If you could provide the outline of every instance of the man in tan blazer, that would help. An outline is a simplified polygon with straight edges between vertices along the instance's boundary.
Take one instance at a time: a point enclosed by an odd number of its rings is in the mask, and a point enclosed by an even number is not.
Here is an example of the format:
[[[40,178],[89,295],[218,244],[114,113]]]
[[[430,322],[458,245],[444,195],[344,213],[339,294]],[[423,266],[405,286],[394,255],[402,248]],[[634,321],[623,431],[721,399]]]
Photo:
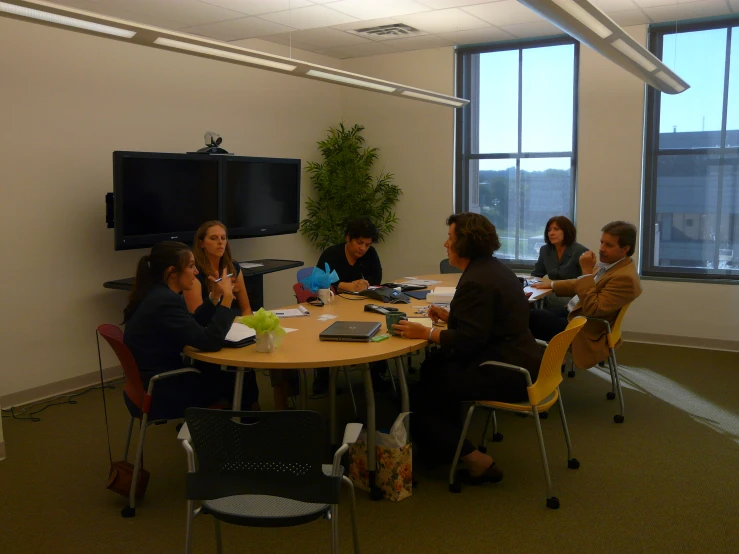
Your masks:
[[[622,221],[616,221],[603,226],[600,244],[598,264],[592,251],[584,252],[579,260],[583,275],[577,279],[554,281],[546,279],[531,286],[538,288],[552,288],[558,296],[574,296],[567,307],[569,313],[564,312],[558,313],[545,310],[531,310],[530,327],[535,337],[547,341],[566,327],[568,321],[577,316],[589,316],[605,319],[613,326],[621,308],[636,299],[641,293],[640,281],[632,257],[636,243],[636,226]],[[607,358],[609,354],[605,325],[597,321],[589,321],[572,343],[573,362],[580,368],[588,368]]]

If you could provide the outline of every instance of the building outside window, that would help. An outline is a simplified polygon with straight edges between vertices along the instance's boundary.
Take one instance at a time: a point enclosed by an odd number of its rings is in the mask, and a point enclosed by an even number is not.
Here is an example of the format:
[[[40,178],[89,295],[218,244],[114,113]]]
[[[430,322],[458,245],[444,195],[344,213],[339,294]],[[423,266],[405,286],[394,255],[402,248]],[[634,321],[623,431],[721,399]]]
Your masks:
[[[518,267],[532,267],[544,242],[544,226],[553,215],[565,215],[574,221],[576,162],[577,81],[580,45],[568,37],[534,42],[460,48],[457,53],[458,94],[472,102],[457,112],[456,211],[472,211],[483,214],[496,226],[502,245],[496,256],[506,259]]]
[[[739,278],[739,19],[732,22],[717,22],[692,25],[682,23],[675,34],[675,25],[651,28],[649,39],[650,49],[692,86],[680,95],[670,95],[648,88],[642,271],[644,275],[667,277],[729,280]]]

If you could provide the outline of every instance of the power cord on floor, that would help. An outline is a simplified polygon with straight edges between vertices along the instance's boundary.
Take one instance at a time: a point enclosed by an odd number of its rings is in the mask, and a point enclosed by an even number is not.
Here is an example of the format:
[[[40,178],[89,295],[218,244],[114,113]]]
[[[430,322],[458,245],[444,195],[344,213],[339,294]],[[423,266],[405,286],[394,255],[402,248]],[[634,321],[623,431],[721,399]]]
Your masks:
[[[26,405],[20,409],[16,406],[6,409],[2,409],[2,418],[9,418],[20,420],[28,420],[34,422],[38,422],[42,419],[34,416],[50,407],[66,404],[77,404],[76,397],[83,395],[93,390],[99,390],[102,385],[97,385],[88,388],[82,391],[69,394],[58,395],[54,397]],[[105,384],[105,389],[116,389],[115,385],[123,381],[117,381]],[[43,404],[47,404],[38,410],[33,409]],[[65,400],[58,402],[54,402],[64,398]]]

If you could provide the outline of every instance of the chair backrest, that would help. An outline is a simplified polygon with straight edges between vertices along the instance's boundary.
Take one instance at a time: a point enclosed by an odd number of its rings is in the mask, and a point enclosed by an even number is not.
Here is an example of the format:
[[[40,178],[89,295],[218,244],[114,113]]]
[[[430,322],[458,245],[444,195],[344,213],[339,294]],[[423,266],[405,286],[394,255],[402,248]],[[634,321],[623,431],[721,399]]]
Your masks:
[[[314,267],[315,266],[310,266],[306,267],[301,267],[297,272],[297,281],[299,282],[303,279],[308,277],[312,274]]]
[[[632,303],[629,303],[622,307],[611,329],[611,333],[607,337],[609,348],[613,348],[617,345],[621,338],[621,332],[622,322],[626,312]]]
[[[542,358],[539,373],[536,381],[528,390],[529,401],[534,406],[553,393],[562,381],[561,369],[566,353],[575,337],[580,331],[587,321],[586,317],[575,317],[570,321],[565,330],[556,335],[550,340]]]
[[[116,355],[123,369],[125,377],[124,391],[128,397],[137,407],[142,408],[142,403],[146,394],[143,385],[137,364],[131,352],[123,341],[123,332],[118,326],[111,324],[104,324],[97,327],[97,333],[104,338],[111,347]]]
[[[440,273],[443,274],[458,273],[462,273],[461,270],[451,265],[448,258],[440,261]]]
[[[325,446],[325,427],[323,417],[318,412],[297,410],[282,411],[241,412],[193,408],[188,408],[184,413],[197,461],[197,471],[187,474],[186,498],[196,500],[206,500],[241,494],[256,494],[277,496],[305,502],[336,504],[339,500],[340,476],[332,477],[324,475],[321,464]]]
[[[293,285],[293,289],[298,303],[302,303],[307,302],[308,298],[315,295],[301,283],[297,283]]]

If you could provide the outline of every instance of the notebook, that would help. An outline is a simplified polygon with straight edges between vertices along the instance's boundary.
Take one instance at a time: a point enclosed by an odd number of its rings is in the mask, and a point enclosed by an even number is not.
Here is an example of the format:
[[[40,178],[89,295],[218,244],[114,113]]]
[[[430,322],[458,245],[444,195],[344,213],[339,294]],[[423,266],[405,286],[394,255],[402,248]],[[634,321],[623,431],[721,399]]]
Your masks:
[[[340,341],[363,342],[369,342],[372,336],[375,335],[381,326],[380,322],[337,321],[332,324],[319,335],[319,339],[323,341]]]

